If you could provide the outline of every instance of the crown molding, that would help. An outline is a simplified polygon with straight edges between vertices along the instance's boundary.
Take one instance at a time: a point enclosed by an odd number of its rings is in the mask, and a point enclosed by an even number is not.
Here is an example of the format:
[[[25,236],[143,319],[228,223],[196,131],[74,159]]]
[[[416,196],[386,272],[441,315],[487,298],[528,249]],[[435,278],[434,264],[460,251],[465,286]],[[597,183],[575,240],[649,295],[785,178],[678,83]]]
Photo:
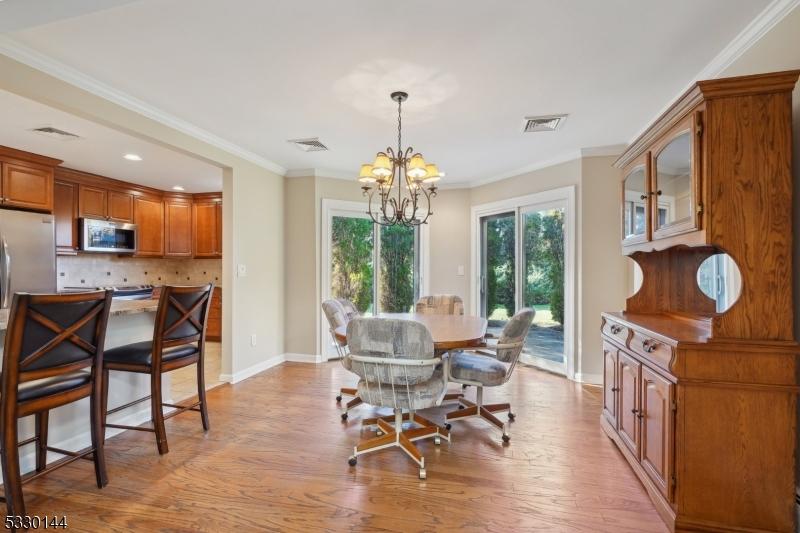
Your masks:
[[[281,176],[287,172],[286,168],[241,147],[191,123],[172,115],[130,95],[107,85],[27,46],[7,36],[0,35],[0,53],[18,62],[47,74],[120,106],[222,150]]]
[[[581,150],[570,151],[550,159],[538,162],[510,171],[496,175],[492,177],[470,182],[469,187],[473,188],[510,178],[516,177],[531,172],[545,168],[554,166],[582,158]]]
[[[305,169],[290,169],[285,172],[284,176],[287,178],[313,177],[327,178],[356,181],[357,172],[334,169],[322,168],[307,168]]]
[[[581,158],[596,157],[602,157],[615,156],[617,157],[623,153],[628,146],[625,144],[614,144],[616,145],[611,145],[592,147],[588,147],[580,149]]]
[[[647,122],[645,126],[632,137],[630,143],[632,143],[643,134],[698,81],[717,78],[740,57],[800,4],[800,0],[774,0],[760,13],[699,72],[691,79],[687,85],[656,114],[653,119]]]

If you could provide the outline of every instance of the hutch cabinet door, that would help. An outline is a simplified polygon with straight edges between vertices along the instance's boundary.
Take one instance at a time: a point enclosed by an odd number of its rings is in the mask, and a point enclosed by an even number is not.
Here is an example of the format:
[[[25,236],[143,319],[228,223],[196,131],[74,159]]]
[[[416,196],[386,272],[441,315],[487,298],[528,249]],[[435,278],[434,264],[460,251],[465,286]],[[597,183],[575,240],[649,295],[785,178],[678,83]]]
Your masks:
[[[702,111],[696,111],[674,127],[653,147],[652,166],[652,200],[651,218],[654,240],[697,230],[700,226],[701,198],[700,180],[701,168],[700,162],[701,156]]]
[[[642,420],[641,429],[641,465],[652,480],[667,498],[671,499],[670,493],[673,464],[673,434],[674,420],[672,406],[674,399],[674,385],[663,377],[646,367],[641,368],[641,407],[640,416]]]
[[[623,246],[649,241],[651,232],[650,223],[650,204],[649,199],[651,195],[650,180],[649,151],[628,165],[623,172],[621,207],[622,239]]]
[[[120,222],[132,223],[134,218],[133,212],[134,198],[132,194],[110,190],[108,193],[108,204],[107,215],[109,219]]]
[[[53,204],[54,173],[52,169],[42,167],[24,166],[12,163],[2,163],[2,204],[6,207],[14,207],[39,211],[52,212]]]
[[[108,191],[103,188],[95,187],[81,184],[79,187],[79,217],[86,217],[103,219],[107,218]]]
[[[56,180],[54,184],[54,207],[53,211],[55,227],[55,240],[57,252],[74,256],[79,247],[78,220],[78,184],[66,181]]]
[[[166,199],[165,204],[165,255],[172,257],[192,257],[192,204],[185,200]]]
[[[134,220],[138,227],[137,240],[137,250],[136,255],[141,256],[163,256],[164,250],[164,206],[161,198],[154,198],[141,196],[134,199]]]
[[[618,351],[618,400],[619,404],[618,415],[618,431],[622,441],[638,459],[639,458],[640,434],[640,422],[638,417],[640,406],[639,398],[641,377],[641,364],[623,351]]]
[[[617,398],[618,386],[617,382],[618,350],[606,341],[603,341],[604,367],[603,402],[603,413],[606,418],[613,427],[617,428],[617,406],[618,402]]]

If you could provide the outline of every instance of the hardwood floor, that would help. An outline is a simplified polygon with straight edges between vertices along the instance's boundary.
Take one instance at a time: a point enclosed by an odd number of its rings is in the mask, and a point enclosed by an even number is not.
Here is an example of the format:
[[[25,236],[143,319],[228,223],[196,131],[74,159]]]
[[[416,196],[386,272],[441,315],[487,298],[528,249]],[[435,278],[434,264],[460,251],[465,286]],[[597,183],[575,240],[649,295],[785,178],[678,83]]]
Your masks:
[[[197,378],[196,367],[193,365],[170,372],[171,384],[170,391],[173,402],[177,402],[197,395]],[[221,343],[217,342],[208,342],[206,346],[204,365],[205,389],[210,390],[224,383],[220,381],[221,365]]]
[[[334,399],[338,387],[356,382],[353,375],[334,362],[320,365],[285,363],[235,385],[223,385],[209,392],[211,430],[204,436],[198,413],[183,414],[166,421],[171,452],[159,457],[151,433],[128,431],[106,442],[109,486],[98,490],[90,463],[71,464],[24,487],[29,515],[67,515],[71,531],[228,531],[235,526],[256,531],[374,530],[395,531],[576,531],[641,532],[666,530],[634,474],[599,427],[600,391],[527,367],[518,368],[508,386],[487,390],[487,402],[511,401],[518,420],[512,425],[510,446],[501,445],[499,432],[477,418],[453,425],[453,443],[439,447],[428,441],[417,443],[426,458],[428,480],[418,481],[416,465],[396,449],[360,457],[357,468],[348,467],[347,459],[361,435],[360,418],[376,411],[362,406],[353,411],[347,425],[341,422]],[[450,406],[424,412],[439,423]]]

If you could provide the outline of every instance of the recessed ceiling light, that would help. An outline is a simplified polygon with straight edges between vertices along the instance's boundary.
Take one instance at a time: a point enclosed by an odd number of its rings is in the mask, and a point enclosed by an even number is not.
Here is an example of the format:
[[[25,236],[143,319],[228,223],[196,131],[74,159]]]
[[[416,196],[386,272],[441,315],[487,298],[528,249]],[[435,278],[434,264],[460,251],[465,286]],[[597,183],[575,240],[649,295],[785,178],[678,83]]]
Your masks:
[[[173,186],[172,189],[176,191],[183,191],[185,190],[183,186],[177,185],[175,186]]]
[[[139,155],[135,154],[125,154],[124,157],[126,160],[135,161],[141,161],[142,159]]]

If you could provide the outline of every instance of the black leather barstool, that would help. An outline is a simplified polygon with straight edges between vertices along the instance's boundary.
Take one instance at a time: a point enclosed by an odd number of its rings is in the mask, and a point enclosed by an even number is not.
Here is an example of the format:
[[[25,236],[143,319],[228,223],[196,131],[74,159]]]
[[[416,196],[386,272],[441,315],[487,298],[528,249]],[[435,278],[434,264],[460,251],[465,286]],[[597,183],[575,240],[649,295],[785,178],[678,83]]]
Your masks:
[[[7,516],[26,516],[22,490],[23,484],[57,468],[89,455],[93,456],[97,485],[100,489],[108,483],[104,456],[103,413],[101,373],[105,335],[112,295],[111,291],[97,291],[87,293],[55,295],[14,294],[4,346],[0,406],[0,420],[2,470]],[[87,397],[90,399],[91,448],[74,452],[47,446],[49,410]],[[18,447],[36,442],[36,472],[21,479]],[[35,436],[18,443],[17,426],[18,419],[35,414]],[[65,456],[47,469],[47,451],[52,451]]]
[[[141,427],[104,423],[108,427],[155,432],[159,454],[168,453],[168,447],[164,420],[188,410],[200,412],[204,430],[208,430],[209,426],[204,381],[204,363],[205,341],[208,313],[213,292],[213,283],[203,286],[165,286],[162,291],[156,316],[153,340],[126,345],[106,351],[104,359],[104,382],[103,405],[107,415],[147,400],[151,399],[152,427]],[[109,370],[150,374],[151,386],[151,395],[107,411]],[[161,378],[163,373],[185,367],[192,364],[197,364],[198,401],[187,405],[163,404]],[[163,412],[164,406],[176,409],[165,416]]]

